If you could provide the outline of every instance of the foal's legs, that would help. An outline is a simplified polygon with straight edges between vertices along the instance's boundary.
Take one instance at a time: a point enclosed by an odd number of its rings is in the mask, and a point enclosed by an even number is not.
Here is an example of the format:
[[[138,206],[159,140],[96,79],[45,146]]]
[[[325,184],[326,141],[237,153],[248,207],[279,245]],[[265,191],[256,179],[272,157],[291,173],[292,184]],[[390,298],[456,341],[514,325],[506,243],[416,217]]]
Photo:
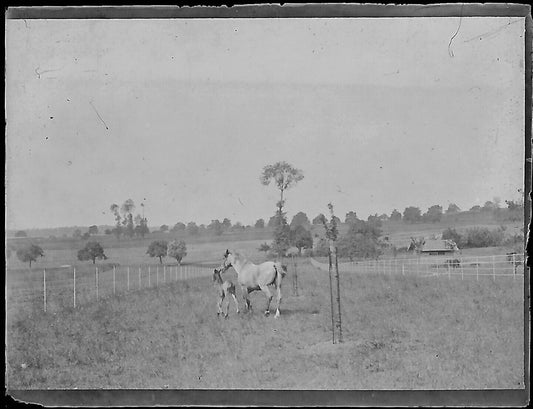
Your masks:
[[[269,315],[270,313],[270,306],[272,298],[273,297],[268,287],[269,286],[264,285],[262,286],[260,286],[260,288],[266,296],[267,298],[267,306],[265,311],[265,315]]]
[[[219,299],[217,303],[218,310],[217,311],[217,316],[219,316],[222,312],[222,303],[224,299],[224,293],[222,293],[219,297]]]
[[[231,294],[233,299],[235,303],[236,309],[236,313],[238,314],[240,313],[239,308],[238,302],[235,294],[233,293]],[[229,306],[229,303],[228,304]]]

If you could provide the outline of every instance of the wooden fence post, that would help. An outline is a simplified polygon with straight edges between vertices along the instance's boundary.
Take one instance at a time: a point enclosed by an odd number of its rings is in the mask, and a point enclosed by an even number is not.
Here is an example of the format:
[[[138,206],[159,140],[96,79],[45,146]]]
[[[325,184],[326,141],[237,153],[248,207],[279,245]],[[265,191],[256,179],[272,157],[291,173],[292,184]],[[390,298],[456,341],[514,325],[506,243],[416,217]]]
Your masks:
[[[150,277],[151,275],[150,266],[148,266],[148,286],[151,287],[151,277]]]
[[[47,301],[46,296],[47,298],[46,285],[46,269],[43,269],[43,302],[44,312],[46,312],[47,308]]]
[[[141,277],[141,267],[139,266],[139,288],[140,290],[142,286]]]
[[[128,265],[127,270],[127,289],[129,292],[130,286],[130,269]]]
[[[476,280],[479,281],[479,258],[477,258],[476,261]]]
[[[157,287],[159,283],[158,274],[158,266],[156,266],[156,287]]]
[[[493,282],[495,282],[495,257],[493,254],[492,259],[493,275]]]
[[[113,295],[115,295],[116,291],[116,268],[117,267],[113,266]]]
[[[164,279],[163,283],[166,283],[166,267],[167,266],[163,265]]]
[[[95,271],[96,287],[96,296],[97,302],[99,299],[99,293],[98,276],[98,267],[95,267]]]

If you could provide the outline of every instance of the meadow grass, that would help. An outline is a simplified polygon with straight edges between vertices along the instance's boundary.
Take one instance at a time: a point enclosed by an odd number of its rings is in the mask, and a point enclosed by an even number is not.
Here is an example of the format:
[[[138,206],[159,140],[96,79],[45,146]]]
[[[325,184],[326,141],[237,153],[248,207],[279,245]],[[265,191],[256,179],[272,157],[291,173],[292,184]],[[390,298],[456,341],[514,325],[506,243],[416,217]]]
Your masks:
[[[332,345],[328,274],[311,266],[306,260],[298,260],[299,297],[294,295],[291,286],[291,265],[284,284],[281,319],[262,316],[267,301],[260,292],[252,293],[253,313],[236,315],[232,304],[228,320],[217,317],[215,291],[211,278],[197,278],[119,295],[84,304],[77,308],[66,307],[54,313],[44,313],[38,304],[30,311],[8,313],[6,318],[7,372],[6,383],[10,389],[83,388],[159,388],[344,389],[453,389],[514,388],[524,387],[524,320],[523,279],[500,278],[496,281],[437,277],[341,274],[341,284],[344,343]],[[237,275],[230,269],[225,275],[235,281]]]

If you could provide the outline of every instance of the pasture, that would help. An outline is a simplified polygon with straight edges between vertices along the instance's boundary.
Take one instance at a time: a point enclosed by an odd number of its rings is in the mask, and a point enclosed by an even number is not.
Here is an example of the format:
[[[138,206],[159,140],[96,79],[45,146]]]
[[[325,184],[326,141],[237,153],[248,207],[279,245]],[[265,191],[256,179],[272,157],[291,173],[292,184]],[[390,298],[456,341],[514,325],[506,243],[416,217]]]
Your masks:
[[[305,258],[298,261],[299,297],[292,294],[290,265],[283,289],[282,316],[278,319],[263,316],[266,299],[259,291],[251,294],[254,313],[236,315],[232,304],[229,317],[225,320],[216,316],[216,290],[210,277],[188,279],[86,303],[75,309],[67,308],[45,314],[37,304],[28,315],[8,311],[6,319],[7,371],[6,383],[9,389],[88,388],[153,388],[160,389],[213,388],[310,389],[446,389],[524,388],[524,322],[523,277],[475,280],[405,275],[341,273],[341,282],[344,343],[332,345],[328,274],[310,265]],[[224,276],[236,280],[236,274],[231,268]]]

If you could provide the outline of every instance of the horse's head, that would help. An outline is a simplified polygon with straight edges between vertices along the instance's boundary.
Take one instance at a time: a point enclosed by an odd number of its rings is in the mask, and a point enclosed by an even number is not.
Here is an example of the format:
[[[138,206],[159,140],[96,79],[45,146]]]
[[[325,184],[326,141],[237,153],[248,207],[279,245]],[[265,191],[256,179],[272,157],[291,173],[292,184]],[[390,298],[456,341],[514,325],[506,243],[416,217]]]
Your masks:
[[[224,258],[223,262],[220,269],[224,271],[230,268],[233,264],[235,259],[233,254],[227,249],[223,256]]]

